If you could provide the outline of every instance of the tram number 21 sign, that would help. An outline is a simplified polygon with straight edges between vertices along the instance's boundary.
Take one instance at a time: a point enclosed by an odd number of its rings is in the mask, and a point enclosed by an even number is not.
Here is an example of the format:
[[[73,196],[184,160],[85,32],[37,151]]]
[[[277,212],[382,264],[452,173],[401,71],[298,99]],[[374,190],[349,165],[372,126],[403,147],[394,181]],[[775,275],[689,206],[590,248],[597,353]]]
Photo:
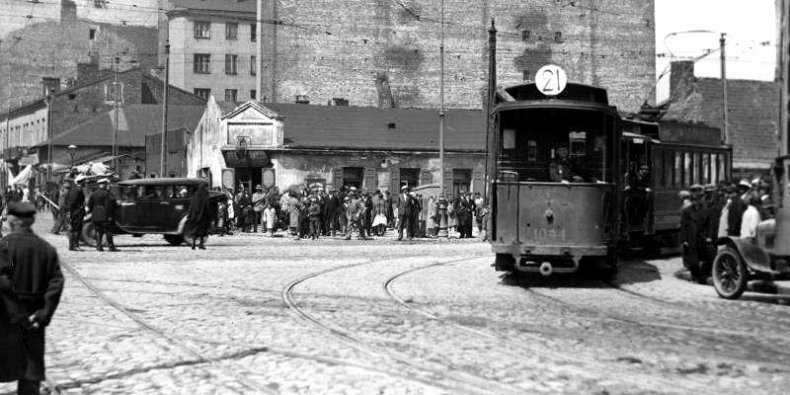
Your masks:
[[[554,96],[560,94],[565,89],[567,82],[567,76],[564,70],[558,66],[554,65],[546,65],[539,69],[536,74],[535,79],[536,86],[539,91],[545,95],[550,96]]]

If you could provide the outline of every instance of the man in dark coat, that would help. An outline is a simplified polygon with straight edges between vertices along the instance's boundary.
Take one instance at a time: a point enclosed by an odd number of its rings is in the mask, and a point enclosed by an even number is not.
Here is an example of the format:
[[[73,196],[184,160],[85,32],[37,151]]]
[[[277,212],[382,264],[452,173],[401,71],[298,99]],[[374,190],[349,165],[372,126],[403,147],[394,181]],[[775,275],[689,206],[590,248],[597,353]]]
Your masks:
[[[7,243],[3,242],[0,246],[0,357],[0,382],[8,382],[17,381],[24,377],[26,362],[23,343],[23,326],[28,323],[27,316],[14,290],[14,267],[10,258]]]
[[[413,200],[409,193],[408,186],[403,186],[399,195],[397,204],[399,221],[398,228],[398,240],[402,240],[404,227],[407,232],[407,237],[410,241],[413,237],[411,221],[413,212]]]
[[[683,264],[689,271],[693,281],[704,284],[709,273],[703,273],[699,262],[710,262],[711,257],[708,256],[707,248],[708,244],[712,242],[713,233],[710,224],[709,212],[703,205],[701,199],[701,187],[692,186],[692,204],[681,209],[680,234],[680,239],[683,250]]]
[[[31,203],[15,203],[9,206],[7,219],[12,232],[1,240],[8,245],[9,255],[14,266],[14,291],[28,315],[29,329],[23,330],[22,334],[25,351],[25,374],[19,381],[19,394],[39,394],[41,381],[45,380],[45,329],[49,324],[58,306],[64,285],[64,281],[56,250],[48,243],[35,234],[31,228],[35,218],[36,209]]]
[[[98,181],[98,189],[91,194],[88,203],[88,208],[91,215],[91,220],[94,224],[97,235],[96,242],[97,251],[103,251],[102,243],[103,236],[106,235],[107,244],[110,251],[118,251],[118,249],[114,246],[112,228],[114,217],[113,217],[115,206],[115,198],[107,188],[109,181],[106,177]]]
[[[68,216],[71,229],[69,235],[69,250],[74,251],[80,250],[79,245],[79,241],[82,230],[83,224],[85,196],[80,183],[83,179],[81,175],[75,180],[77,181],[68,192],[65,201],[65,205]]]

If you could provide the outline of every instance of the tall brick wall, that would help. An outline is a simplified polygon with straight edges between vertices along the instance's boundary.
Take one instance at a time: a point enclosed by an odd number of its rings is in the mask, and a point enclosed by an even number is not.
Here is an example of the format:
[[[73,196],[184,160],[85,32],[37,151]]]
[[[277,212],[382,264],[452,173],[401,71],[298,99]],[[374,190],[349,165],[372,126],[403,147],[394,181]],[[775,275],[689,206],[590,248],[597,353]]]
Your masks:
[[[135,64],[145,68],[157,66],[157,0],[140,0],[134,4],[105,2],[105,8],[96,8],[94,0],[68,0],[34,3],[18,0],[0,0],[0,8],[3,14],[0,27],[0,106],[4,111],[9,102],[13,106],[40,97],[43,91],[41,84],[42,77],[59,77],[64,84],[70,79],[76,78],[79,63],[89,63],[91,51],[97,54],[100,68],[112,68],[116,56],[121,57],[121,69],[126,69]],[[94,29],[94,38],[89,37]]]
[[[539,67],[548,63],[558,64],[567,70],[570,80],[609,88],[611,102],[626,110],[635,110],[646,100],[654,79],[654,1],[634,0],[581,0],[573,2],[550,0],[445,0],[445,102],[450,108],[478,108],[482,106],[486,81],[487,59],[487,31],[491,18],[496,18],[498,31],[498,83],[502,85],[521,83],[525,77],[531,80]],[[403,0],[399,3],[389,0],[336,0],[331,2],[315,0],[277,0],[274,6],[262,9],[262,19],[282,20],[284,24],[275,26],[264,24],[261,29],[262,72],[259,92],[270,101],[272,81],[277,101],[292,102],[296,95],[308,95],[313,103],[325,103],[335,96],[349,99],[352,105],[387,105],[390,94],[400,107],[437,107],[439,103],[439,2],[432,0]],[[259,4],[272,5],[268,1],[260,0]],[[275,38],[273,46],[266,38]]]

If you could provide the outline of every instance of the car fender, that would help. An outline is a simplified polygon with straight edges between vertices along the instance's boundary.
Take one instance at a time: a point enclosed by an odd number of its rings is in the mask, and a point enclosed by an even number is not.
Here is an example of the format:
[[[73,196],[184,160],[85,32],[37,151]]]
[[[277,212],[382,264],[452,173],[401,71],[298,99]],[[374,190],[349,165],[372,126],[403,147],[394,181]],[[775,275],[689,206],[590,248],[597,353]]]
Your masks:
[[[770,270],[770,257],[757,243],[757,239],[752,237],[741,238],[741,237],[726,236],[717,239],[716,244],[718,246],[726,246],[728,245],[736,249],[746,265],[750,268],[762,271]]]

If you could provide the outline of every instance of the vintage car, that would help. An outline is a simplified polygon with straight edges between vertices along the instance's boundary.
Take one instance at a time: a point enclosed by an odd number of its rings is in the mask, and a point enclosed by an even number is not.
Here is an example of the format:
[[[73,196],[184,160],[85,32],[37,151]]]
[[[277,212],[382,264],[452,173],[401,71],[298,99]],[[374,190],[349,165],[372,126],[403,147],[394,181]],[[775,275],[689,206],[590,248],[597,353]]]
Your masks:
[[[115,216],[115,234],[131,234],[137,236],[148,234],[162,234],[167,242],[173,245],[181,245],[184,241],[183,228],[189,208],[191,198],[200,185],[208,185],[208,180],[189,178],[154,178],[122,181],[112,188],[117,200]],[[95,244],[95,228],[91,222],[86,221],[83,231],[83,240],[90,244]],[[218,201],[225,199],[225,195],[219,192],[210,191],[209,196],[209,206],[216,211]]]

